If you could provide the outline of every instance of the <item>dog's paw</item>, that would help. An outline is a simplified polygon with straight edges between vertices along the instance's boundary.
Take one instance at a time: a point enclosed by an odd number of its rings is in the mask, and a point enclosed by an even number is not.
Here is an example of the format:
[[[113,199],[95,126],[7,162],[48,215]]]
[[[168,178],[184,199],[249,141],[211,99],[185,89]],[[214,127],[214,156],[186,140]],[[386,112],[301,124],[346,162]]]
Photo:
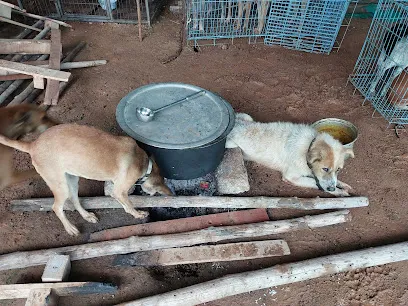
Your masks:
[[[337,189],[333,192],[329,192],[333,195],[340,197],[347,197],[351,195],[344,189],[336,188]]]
[[[65,229],[70,236],[76,236],[80,235],[80,232],[77,227],[70,223],[69,224],[65,226],[64,224],[64,227]]]
[[[130,214],[136,218],[137,219],[143,219],[149,216],[149,213],[145,211],[137,210],[135,210],[130,213]]]
[[[349,193],[354,189],[351,186],[343,182],[339,181],[338,180],[337,187],[338,189],[342,189],[347,192]]]
[[[88,222],[93,223],[97,223],[99,220],[94,213],[92,213],[88,212],[88,214],[82,217]]]

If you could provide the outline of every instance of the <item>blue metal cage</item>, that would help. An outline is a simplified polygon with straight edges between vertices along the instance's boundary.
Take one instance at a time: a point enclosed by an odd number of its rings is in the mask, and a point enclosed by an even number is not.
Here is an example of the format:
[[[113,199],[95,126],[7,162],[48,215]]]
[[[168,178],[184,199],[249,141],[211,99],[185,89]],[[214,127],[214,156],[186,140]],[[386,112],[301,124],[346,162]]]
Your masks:
[[[265,44],[270,45],[280,45],[292,49],[316,53],[330,53],[335,43],[337,35],[351,0],[272,0],[270,7],[270,11],[266,31]]]
[[[380,0],[378,5],[366,39],[354,68],[353,73],[349,76],[349,80],[364,97],[366,101],[370,101],[377,112],[381,114],[390,124],[408,124],[408,0]]]

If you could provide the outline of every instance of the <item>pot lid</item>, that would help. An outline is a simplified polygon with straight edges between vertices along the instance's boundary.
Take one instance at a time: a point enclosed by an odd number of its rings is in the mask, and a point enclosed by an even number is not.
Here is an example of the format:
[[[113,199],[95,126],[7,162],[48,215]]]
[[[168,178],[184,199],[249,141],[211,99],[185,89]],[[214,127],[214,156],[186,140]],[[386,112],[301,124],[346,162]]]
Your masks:
[[[204,90],[202,88],[188,84],[178,83],[157,83],[141,87],[131,92],[121,100],[117,107],[116,114],[117,120],[122,129],[130,136],[139,141],[145,144],[160,148],[175,149],[184,149],[198,147],[208,144],[220,137],[226,130],[230,128],[234,117],[232,108],[227,102],[217,95],[208,91],[191,99],[162,110],[154,114],[153,120],[146,122],[140,120],[137,116],[137,108],[146,107],[155,110]]]

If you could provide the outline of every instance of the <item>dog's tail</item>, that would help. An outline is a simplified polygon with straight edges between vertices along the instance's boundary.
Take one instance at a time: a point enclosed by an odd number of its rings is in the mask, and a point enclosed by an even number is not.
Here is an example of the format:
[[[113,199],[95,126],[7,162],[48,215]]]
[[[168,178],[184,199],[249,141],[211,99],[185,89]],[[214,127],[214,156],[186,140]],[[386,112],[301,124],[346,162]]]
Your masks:
[[[30,153],[30,150],[31,144],[27,142],[19,141],[10,139],[2,135],[0,135],[0,144],[1,144],[14,148],[23,152]]]

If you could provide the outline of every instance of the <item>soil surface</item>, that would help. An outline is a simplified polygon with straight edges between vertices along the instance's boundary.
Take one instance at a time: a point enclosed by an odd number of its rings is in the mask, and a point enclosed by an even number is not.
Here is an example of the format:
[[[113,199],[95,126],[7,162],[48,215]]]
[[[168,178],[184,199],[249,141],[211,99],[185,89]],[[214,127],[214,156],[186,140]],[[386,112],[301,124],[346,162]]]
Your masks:
[[[181,20],[166,13],[145,35],[143,42],[138,42],[137,27],[132,25],[73,23],[73,30],[63,30],[64,50],[70,50],[82,39],[89,45],[75,60],[107,59],[107,65],[94,68],[73,70],[75,81],[60,100],[59,105],[50,109],[50,115],[62,121],[95,126],[115,134],[123,134],[115,121],[115,110],[120,99],[137,87],[154,82],[184,82],[194,84],[217,93],[230,102],[236,111],[250,113],[257,121],[285,120],[308,123],[327,117],[343,118],[352,122],[358,127],[360,135],[355,145],[355,158],[347,162],[339,178],[352,186],[356,195],[369,196],[370,206],[352,210],[352,220],[346,224],[270,237],[286,239],[293,253],[286,257],[239,262],[202,264],[160,268],[112,267],[113,256],[73,262],[70,280],[115,282],[119,287],[117,294],[68,297],[61,298],[61,305],[110,305],[169,291],[233,273],[260,269],[279,263],[291,262],[336,253],[408,240],[407,213],[408,187],[408,159],[398,158],[408,152],[408,136],[397,138],[392,128],[387,128],[387,122],[378,115],[372,117],[373,109],[369,104],[362,106],[363,100],[359,95],[353,95],[353,86],[346,84],[368,31],[369,20],[354,20],[340,51],[327,56],[288,50],[280,47],[268,47],[261,44],[253,45],[234,41],[234,45],[203,47],[196,51],[186,46],[178,58],[166,64],[161,63],[177,53],[179,48]],[[408,305],[408,265],[403,262],[379,267],[339,274],[285,286],[269,288],[211,302],[205,305],[302,305],[306,306],[329,305]],[[53,196],[43,181],[32,181],[8,188],[0,192],[0,253],[56,247],[85,242],[88,234],[105,228],[138,223],[122,210],[98,211],[99,224],[87,224],[77,212],[67,212],[68,218],[78,226],[84,235],[77,238],[70,238],[53,212],[10,212],[9,205],[11,199]],[[251,188],[249,195],[314,197],[327,195],[319,192],[295,187],[283,182],[278,173],[252,163],[247,163]],[[0,284],[40,282],[43,266],[2,272],[0,276]],[[80,180],[80,196],[95,196],[103,194],[103,182]],[[270,212],[274,220],[304,215],[303,211],[275,210]],[[30,158],[25,154],[16,152],[15,163],[18,169],[32,168]],[[0,305],[24,305],[24,300],[0,301]]]

